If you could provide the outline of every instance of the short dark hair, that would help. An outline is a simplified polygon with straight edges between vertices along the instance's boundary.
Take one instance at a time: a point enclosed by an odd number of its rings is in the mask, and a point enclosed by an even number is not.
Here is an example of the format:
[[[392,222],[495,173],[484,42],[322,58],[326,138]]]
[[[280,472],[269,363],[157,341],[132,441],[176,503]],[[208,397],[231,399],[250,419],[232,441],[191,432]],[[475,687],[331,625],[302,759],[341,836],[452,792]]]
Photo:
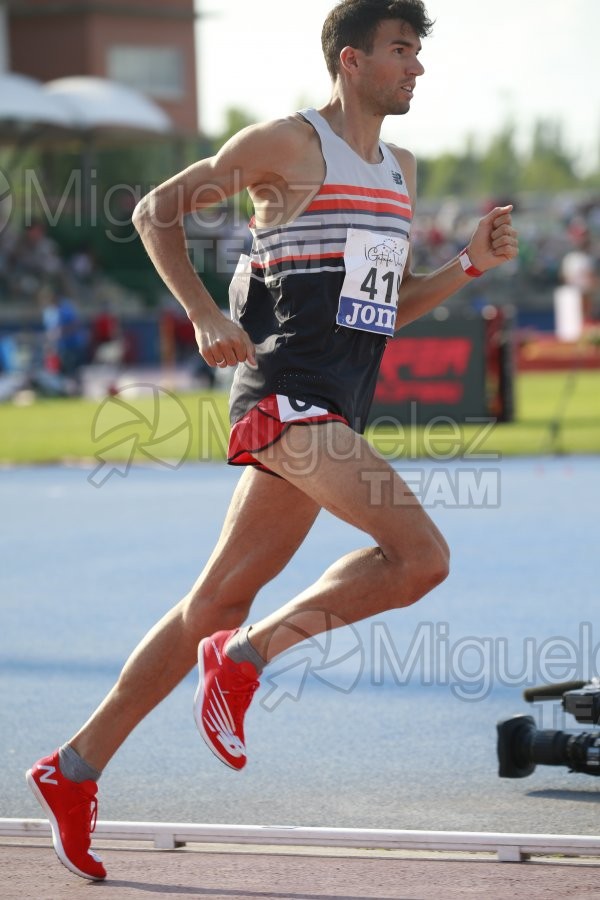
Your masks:
[[[342,0],[329,13],[324,23],[322,31],[322,48],[329,73],[334,81],[337,76],[340,52],[347,45],[368,53],[372,52],[376,29],[381,21],[393,19],[402,20],[412,27],[416,34],[421,38],[429,34],[434,22],[429,19],[423,0]]]

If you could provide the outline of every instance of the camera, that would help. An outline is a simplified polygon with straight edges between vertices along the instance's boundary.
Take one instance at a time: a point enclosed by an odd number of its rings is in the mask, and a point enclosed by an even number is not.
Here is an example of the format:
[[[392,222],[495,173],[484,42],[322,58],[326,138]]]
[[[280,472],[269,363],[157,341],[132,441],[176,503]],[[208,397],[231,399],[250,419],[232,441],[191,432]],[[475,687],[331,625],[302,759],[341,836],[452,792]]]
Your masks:
[[[497,751],[499,763],[499,776],[507,778],[522,778],[532,774],[537,765],[566,766],[570,771],[600,776],[600,732],[592,733],[585,732],[575,733],[553,730],[538,730],[533,717],[528,715],[516,715],[497,723]],[[563,709],[580,723],[596,725],[600,722],[600,679],[595,678],[588,682],[580,681],[529,688],[523,692],[524,699],[530,703],[548,700],[560,700]]]

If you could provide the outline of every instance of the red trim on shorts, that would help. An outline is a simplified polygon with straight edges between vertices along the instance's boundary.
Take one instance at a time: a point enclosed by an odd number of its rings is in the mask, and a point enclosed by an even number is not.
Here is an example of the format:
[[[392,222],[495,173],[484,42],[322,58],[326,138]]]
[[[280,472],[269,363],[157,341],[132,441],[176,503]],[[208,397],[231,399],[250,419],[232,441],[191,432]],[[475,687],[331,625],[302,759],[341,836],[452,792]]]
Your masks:
[[[251,465],[272,475],[276,474],[254,457],[251,453],[263,450],[277,442],[291,425],[323,424],[327,422],[338,421],[348,425],[348,420],[343,416],[329,412],[315,416],[309,416],[284,422],[280,420],[276,394],[271,394],[264,398],[232,426],[229,441],[227,461],[230,465]]]

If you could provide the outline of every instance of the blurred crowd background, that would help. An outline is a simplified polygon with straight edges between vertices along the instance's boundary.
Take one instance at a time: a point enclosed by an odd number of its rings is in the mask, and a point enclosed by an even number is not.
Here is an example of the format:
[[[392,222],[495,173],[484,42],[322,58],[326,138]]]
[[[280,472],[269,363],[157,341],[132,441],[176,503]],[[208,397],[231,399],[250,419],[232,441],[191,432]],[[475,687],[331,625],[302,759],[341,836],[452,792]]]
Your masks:
[[[0,232],[0,375],[28,373],[32,387],[47,394],[76,393],[83,391],[82,368],[95,366],[130,367],[184,366],[200,385],[212,386],[215,378],[196,353],[193,330],[182,309],[157,278],[130,223],[134,196],[143,194],[149,185],[133,185],[126,170],[119,184],[121,207],[118,216],[102,214],[93,222],[79,224],[66,214],[50,223],[41,208],[29,210],[29,222],[13,215]],[[518,260],[469,284],[446,304],[452,315],[471,315],[491,305],[504,307],[513,322],[515,340],[520,343],[556,335],[555,289],[566,283],[579,285],[583,296],[584,324],[580,340],[600,343],[600,311],[598,285],[600,254],[600,190],[575,188],[550,194],[527,192],[481,196],[445,194],[436,198],[425,191],[417,210],[413,230],[413,252],[416,271],[430,271],[454,256],[468,241],[477,220],[495,204],[512,203],[521,243]],[[190,257],[219,304],[226,310],[228,284],[240,253],[248,250],[251,240],[248,228],[249,208],[240,200],[188,217],[186,224]],[[60,183],[45,199],[50,206],[61,198]]]
[[[229,108],[221,135],[203,134],[198,119],[196,53],[191,25],[197,16],[192,0],[179,0],[167,9],[156,0],[131,3],[124,12],[116,0],[107,0],[100,13],[85,0],[66,5],[0,0],[0,70],[0,399],[9,398],[25,384],[39,393],[58,395],[91,391],[96,372],[134,367],[180,367],[193,383],[213,387],[214,375],[197,355],[191,326],[154,271],[131,224],[132,209],[144,193],[185,166],[216,151],[234,133],[255,119],[249,109]],[[526,145],[507,120],[483,146],[467,139],[463,150],[419,159],[419,200],[414,222],[413,251],[416,271],[429,271],[451,258],[467,243],[478,219],[496,204],[512,203],[521,241],[519,259],[466,286],[445,305],[452,316],[476,315],[489,306],[501,307],[511,322],[517,348],[555,340],[600,345],[600,158],[586,164],[567,148],[558,121],[534,120]],[[241,195],[211,209],[187,217],[186,229],[191,260],[219,305],[227,309],[227,287],[240,252],[249,250],[249,198]],[[561,333],[557,321],[557,288],[567,286],[574,292],[562,298],[579,306],[568,331]],[[84,36],[93,34],[100,51],[86,55]]]

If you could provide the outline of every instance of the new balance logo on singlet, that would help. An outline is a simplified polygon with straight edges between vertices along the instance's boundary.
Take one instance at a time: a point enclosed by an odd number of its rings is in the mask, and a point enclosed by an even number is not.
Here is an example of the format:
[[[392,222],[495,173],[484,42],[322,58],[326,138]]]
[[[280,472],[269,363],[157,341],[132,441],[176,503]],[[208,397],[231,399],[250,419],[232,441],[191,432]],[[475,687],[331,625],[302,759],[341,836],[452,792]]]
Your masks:
[[[404,184],[403,183],[403,178],[401,173],[396,171],[392,171],[392,178],[395,184],[400,185]]]

